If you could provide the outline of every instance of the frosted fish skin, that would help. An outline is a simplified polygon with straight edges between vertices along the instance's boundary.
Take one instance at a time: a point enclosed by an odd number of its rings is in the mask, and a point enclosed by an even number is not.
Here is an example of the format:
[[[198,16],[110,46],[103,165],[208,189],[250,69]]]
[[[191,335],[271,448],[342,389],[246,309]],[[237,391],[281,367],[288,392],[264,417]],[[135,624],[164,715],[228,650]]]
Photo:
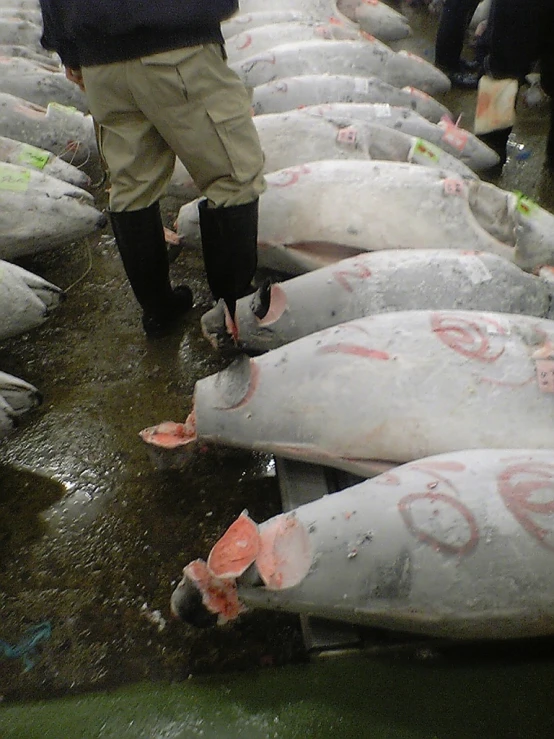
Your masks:
[[[366,251],[408,248],[448,248],[490,252],[513,261],[519,243],[513,239],[519,219],[527,219],[515,208],[516,196],[483,182],[459,177],[453,173],[442,169],[393,162],[352,160],[323,160],[281,170],[266,175],[268,187],[261,197],[258,242],[259,266],[290,275],[299,274]],[[196,203],[188,203],[180,209],[177,224],[178,233],[186,244],[201,246]],[[554,216],[545,212],[545,221],[554,225]],[[530,232],[520,236],[532,237]]]
[[[42,33],[41,27],[31,21],[16,19],[0,18],[0,44],[16,44],[26,46],[36,51],[41,51],[41,47],[40,40]]]
[[[5,19],[8,20],[21,20],[28,21],[40,27],[42,22],[42,17],[40,9],[23,8],[14,6],[9,6],[0,5],[0,21]]]
[[[353,120],[348,124],[343,125],[319,116],[309,116],[300,111],[292,111],[284,113],[253,117],[265,158],[264,169],[266,173],[292,166],[324,159],[357,159],[401,161],[446,168],[462,176],[471,178],[476,176],[465,164],[422,139],[377,124]],[[169,194],[189,201],[201,195],[183,164],[178,160],[168,190]]]
[[[307,555],[313,564],[303,579],[293,587],[277,589],[254,584],[251,570],[236,579],[238,601],[241,606],[298,613],[405,632],[462,640],[481,639],[497,640],[548,635],[554,633],[554,505],[554,452],[522,448],[469,450],[424,458],[332,495],[328,495],[259,524],[260,537],[280,520],[292,520],[308,540]],[[296,566],[302,556],[280,547],[283,562],[277,571]]]
[[[315,21],[286,21],[258,27],[251,30],[245,31],[227,39],[225,48],[228,55],[229,63],[237,63],[253,55],[263,53],[276,45],[316,39],[335,39],[364,40],[359,30],[355,27],[338,23],[326,23]]]
[[[20,379],[6,373],[0,371],[0,439],[6,436],[16,428],[19,418],[26,413],[41,404],[42,400],[40,393],[34,386]]]
[[[368,33],[383,41],[401,40],[410,34],[410,28],[407,18],[381,2],[373,2],[371,8],[364,11],[365,3],[361,0],[351,0],[347,3],[338,3],[333,0],[281,0],[278,6],[280,11],[297,10],[301,11],[316,19],[327,21],[331,16],[345,21],[349,19]],[[275,3],[271,0],[247,0],[240,4],[240,13],[244,14],[271,11],[275,9]],[[359,16],[355,17],[359,11]]]
[[[266,52],[247,58],[241,62],[230,65],[248,87],[255,87],[279,78],[297,75],[326,73],[359,76],[376,76],[388,83],[398,87],[410,85],[432,95],[447,92],[450,88],[450,80],[441,71],[421,58],[406,52],[394,52],[389,47],[375,39],[367,39],[363,41],[341,40],[311,40],[275,46]]]
[[[38,171],[6,163],[0,163],[0,170],[3,186],[0,190],[0,258],[8,261],[47,250],[79,239],[103,227],[107,221],[106,216],[95,208],[93,196],[86,191]]]
[[[93,161],[99,161],[92,117],[74,109],[54,103],[49,104],[46,108],[36,105],[16,96],[0,92],[0,135],[21,141],[34,146],[50,151],[60,158],[77,166]]]
[[[303,112],[312,115],[320,115],[331,120],[342,121],[356,119],[373,122],[423,138],[459,159],[476,172],[488,169],[498,164],[499,155],[472,133],[458,126],[444,116],[437,125],[414,110],[404,107],[387,104],[355,103],[341,102],[303,107]]]
[[[0,260],[0,313],[2,320],[0,327],[0,340],[19,335],[41,325],[64,297],[63,291],[58,287],[38,276],[14,264]]]
[[[552,319],[552,302],[554,285],[523,271],[503,258],[490,254],[428,249],[424,250],[393,250],[363,254],[282,282],[260,288],[257,293],[238,300],[235,321],[240,349],[250,354],[263,353],[329,327],[370,315],[393,311],[458,309],[523,314]],[[222,303],[218,303],[215,307],[203,315],[201,321],[203,334],[215,348],[227,348],[229,340]]]
[[[276,113],[308,106],[329,103],[385,103],[412,109],[430,121],[437,122],[446,116],[451,117],[451,113],[444,105],[425,93],[414,88],[400,89],[374,76],[358,76],[342,74],[329,74],[324,72],[317,74],[300,74],[296,76],[285,77],[254,87],[252,91],[252,108],[255,115],[259,114]]]
[[[411,35],[411,29],[407,17],[382,2],[359,2],[359,0],[337,0],[337,9],[352,21],[358,24],[362,30],[385,42],[398,41]]]
[[[22,57],[40,63],[54,65],[59,64],[59,58],[55,57],[45,50],[42,53],[37,50],[29,48],[25,46],[14,43],[12,44],[0,44],[0,56],[5,57]]]
[[[90,186],[91,182],[87,174],[76,167],[64,161],[50,152],[7,137],[0,136],[0,161],[23,166],[30,167],[79,187],[84,188]]]
[[[295,21],[309,21],[314,19],[310,15],[300,10],[278,10],[236,14],[231,18],[221,24],[222,34],[226,40],[236,35],[252,29],[274,23],[281,23]]]
[[[62,71],[54,71],[54,67],[47,66],[29,59],[18,57],[4,58],[0,57],[0,92],[17,96],[37,105],[46,106],[52,102],[74,107],[82,112],[87,112],[87,104],[84,95],[78,86],[68,80]]]
[[[554,322],[543,318],[475,311],[424,311],[414,310],[380,314],[358,319],[309,335],[253,359],[241,358],[220,372],[195,383],[193,411],[187,422],[195,424],[195,440],[255,450],[301,461],[332,466],[367,477],[374,473],[377,461],[399,464],[433,454],[486,447],[552,449],[554,445],[554,392],[553,370]]]

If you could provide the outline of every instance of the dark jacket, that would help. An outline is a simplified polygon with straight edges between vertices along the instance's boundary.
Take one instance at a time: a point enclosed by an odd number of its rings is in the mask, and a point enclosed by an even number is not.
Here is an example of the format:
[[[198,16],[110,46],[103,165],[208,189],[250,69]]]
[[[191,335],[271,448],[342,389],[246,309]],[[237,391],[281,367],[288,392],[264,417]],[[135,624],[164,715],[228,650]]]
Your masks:
[[[552,95],[554,91],[554,0],[493,0],[489,17],[489,55],[485,62],[486,72],[495,78],[510,78],[521,79],[532,70],[535,63],[539,61],[541,73],[541,82],[546,92]]]
[[[133,59],[164,51],[207,43],[224,43],[219,23],[234,13],[238,6],[238,0],[40,0],[43,19],[43,34],[41,42],[45,49],[57,52],[65,66],[76,68]]]

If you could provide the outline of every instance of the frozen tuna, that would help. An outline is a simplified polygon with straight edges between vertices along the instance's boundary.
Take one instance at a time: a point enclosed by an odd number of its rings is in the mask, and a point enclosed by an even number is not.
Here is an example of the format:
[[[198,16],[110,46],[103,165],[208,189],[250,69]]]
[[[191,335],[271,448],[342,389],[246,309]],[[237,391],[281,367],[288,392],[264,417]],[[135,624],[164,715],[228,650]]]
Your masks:
[[[428,457],[317,500],[248,528],[239,518],[213,547],[215,574],[209,561],[196,560],[185,567],[182,580],[171,598],[171,611],[182,620],[201,627],[232,620],[245,610],[258,608],[291,612],[386,629],[454,639],[508,639],[552,634],[554,630],[554,452],[523,449],[481,449]],[[250,563],[240,575],[232,576],[234,560],[243,551],[247,552],[237,570]]]
[[[515,313],[552,318],[553,284],[525,272],[506,260],[493,254],[428,249],[424,250],[393,250],[363,254],[279,283],[264,283],[254,295],[243,298],[237,302],[234,337],[242,350],[250,354],[262,353],[328,327],[373,314],[403,310],[444,309],[458,309]],[[221,301],[201,318],[203,333],[213,346],[225,350],[232,345],[232,336],[226,322],[224,307]]]
[[[84,95],[78,86],[68,80],[63,72],[55,67],[20,57],[0,57],[0,91],[22,98],[34,104],[45,106],[52,102],[73,107],[83,112],[87,111],[87,104]]]
[[[309,116],[297,110],[285,113],[260,116],[256,116],[254,120],[265,157],[264,172],[272,172],[290,166],[326,159],[365,159],[388,160],[444,167],[465,177],[475,177],[472,171],[458,159],[446,153],[429,142],[394,129],[358,120],[343,124],[317,116]],[[169,194],[188,200],[199,197],[200,193],[184,166],[178,160],[169,188]]]
[[[42,401],[39,391],[32,385],[20,379],[0,371],[0,438],[4,437],[14,430],[18,423],[20,417],[29,411],[39,406]]]
[[[65,296],[63,291],[58,287],[38,276],[16,265],[0,260],[0,314],[2,318],[0,325],[0,340],[15,336],[26,332],[42,324]]]
[[[364,0],[346,0],[340,3],[333,0],[280,0],[278,7],[281,12],[293,10],[300,11],[317,20],[325,21],[330,18],[337,18],[341,20],[350,20],[368,33],[383,41],[396,41],[407,37],[411,33],[407,18],[379,0],[372,0],[369,4]],[[245,0],[239,4],[241,13],[249,13],[266,12],[275,10],[275,4],[273,0]]]
[[[361,77],[352,75],[320,73],[322,74],[302,74],[290,77],[286,77],[255,87],[252,92],[252,107],[255,115],[282,112],[298,108],[326,103],[381,103],[404,107],[416,111],[426,119],[435,122],[451,115],[448,109],[428,94],[411,87],[400,89],[374,76],[365,76]]]
[[[87,174],[76,167],[64,161],[50,152],[10,138],[0,136],[0,162],[5,162],[31,168],[65,181],[78,187],[85,188],[90,185],[90,179]]]
[[[0,163],[0,258],[9,261],[23,256],[45,251],[81,238],[106,225],[106,216],[94,207],[94,200],[91,194],[66,182],[34,170],[7,163]]]
[[[314,115],[320,115],[328,119],[342,121],[356,119],[377,123],[429,141],[451,155],[459,159],[476,172],[491,168],[499,163],[499,155],[472,133],[456,124],[447,116],[443,116],[437,124],[433,123],[414,110],[388,104],[354,103],[339,103],[322,105],[306,106],[302,111]]]
[[[196,442],[208,442],[264,452],[291,459],[335,467],[367,477],[389,465],[401,464],[433,454],[486,447],[549,449],[554,448],[554,321],[520,315],[470,311],[410,311],[377,314],[345,323],[312,334],[255,358],[240,357],[226,369],[196,382],[192,412],[187,420],[189,450],[193,455]]]
[[[260,219],[258,239],[259,265],[286,274],[299,274],[366,251],[409,248],[446,248],[490,252],[509,259],[529,271],[554,262],[554,216],[520,194],[511,193],[479,180],[463,178],[442,169],[394,162],[350,160],[326,160],[287,168],[267,175],[268,190],[260,197]],[[178,233],[185,243],[200,247],[197,205],[189,202],[180,209],[177,224]]]
[[[40,42],[42,31],[40,26],[30,21],[13,18],[4,17],[0,19],[0,44],[14,44],[23,45],[40,52],[42,48]]]
[[[92,117],[84,114],[74,108],[54,103],[49,104],[46,108],[36,105],[16,96],[0,92],[0,135],[21,141],[53,153],[64,160],[78,166],[90,161],[98,161],[98,153]]]
[[[330,23],[325,23],[314,21],[292,21],[271,24],[244,31],[228,39],[226,45],[229,63],[236,63],[253,55],[262,53],[279,44],[290,43],[314,39],[341,40],[364,40],[361,32],[355,27],[338,22]]]
[[[0,45],[0,57],[20,57],[44,64],[49,64],[53,66],[57,64],[59,60],[52,56],[46,51],[41,52],[37,50],[28,48],[28,47],[14,43],[15,44],[4,44]]]
[[[309,21],[314,19],[310,15],[300,10],[278,10],[236,14],[231,18],[221,24],[221,29],[225,39],[229,39],[233,36],[258,27],[276,23],[283,23],[297,21]]]
[[[306,74],[343,74],[355,76],[375,76],[392,85],[399,87],[410,85],[432,95],[447,92],[450,88],[450,82],[447,76],[431,64],[416,55],[404,51],[394,52],[385,44],[375,39],[367,39],[363,41],[343,40],[311,40],[279,45],[261,54],[252,56],[239,63],[230,65],[248,87],[254,87],[280,78]]]
[[[358,24],[362,30],[385,42],[397,41],[405,38],[411,34],[411,29],[407,17],[390,7],[386,3],[373,0],[366,1],[354,0],[337,0],[337,9],[352,21]]]

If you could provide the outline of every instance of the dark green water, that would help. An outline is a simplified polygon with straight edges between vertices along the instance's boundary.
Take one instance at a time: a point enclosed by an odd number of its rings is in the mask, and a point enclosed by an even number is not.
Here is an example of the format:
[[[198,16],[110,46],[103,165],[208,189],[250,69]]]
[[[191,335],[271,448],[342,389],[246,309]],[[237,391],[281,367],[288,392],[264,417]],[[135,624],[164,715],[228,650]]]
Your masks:
[[[496,664],[474,666],[414,665],[381,663],[361,657],[333,657],[305,666],[279,668],[217,678],[194,678],[179,684],[143,684],[127,689],[85,697],[4,707],[0,712],[0,736],[5,739],[182,739],[201,737],[205,739],[332,739],[547,739],[554,736],[554,714],[552,710],[552,692],[554,685],[554,663]]]

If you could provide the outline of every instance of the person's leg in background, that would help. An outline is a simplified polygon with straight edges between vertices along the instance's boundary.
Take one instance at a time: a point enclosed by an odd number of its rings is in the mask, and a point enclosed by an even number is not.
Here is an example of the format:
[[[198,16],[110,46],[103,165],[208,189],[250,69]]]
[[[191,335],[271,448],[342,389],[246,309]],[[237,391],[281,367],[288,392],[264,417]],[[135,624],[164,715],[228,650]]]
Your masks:
[[[454,86],[470,89],[475,89],[478,83],[479,73],[474,69],[472,64],[462,60],[462,53],[466,31],[471,18],[477,7],[479,0],[445,0],[440,17],[435,44],[435,64],[449,76]]]

